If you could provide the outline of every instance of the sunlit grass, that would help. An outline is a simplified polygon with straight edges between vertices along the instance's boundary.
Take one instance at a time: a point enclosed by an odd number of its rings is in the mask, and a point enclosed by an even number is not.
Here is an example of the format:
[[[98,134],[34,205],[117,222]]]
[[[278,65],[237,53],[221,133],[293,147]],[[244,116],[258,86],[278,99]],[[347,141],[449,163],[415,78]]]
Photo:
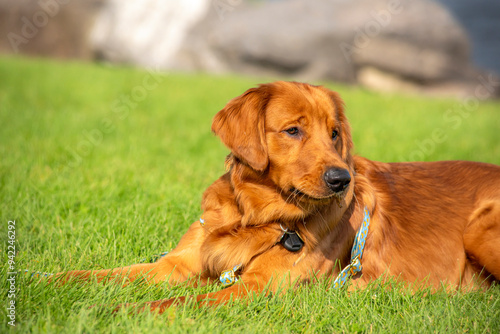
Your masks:
[[[5,58],[0,60],[0,203],[2,259],[7,264],[7,222],[16,219],[16,269],[55,272],[72,269],[95,269],[132,264],[153,254],[172,249],[190,224],[199,217],[201,193],[224,171],[223,162],[227,151],[210,132],[211,118],[230,99],[262,81],[254,78],[179,74],[152,74],[146,71],[97,65]],[[134,317],[122,311],[115,316],[91,305],[114,305],[125,302],[144,301],[219,289],[215,286],[197,289],[182,287],[169,290],[165,285],[148,286],[133,284],[123,289],[113,284],[104,286],[94,283],[58,287],[19,276],[16,282],[16,329],[20,332],[114,333],[239,332],[250,333],[273,332],[379,332],[410,333],[433,332],[500,332],[500,291],[498,287],[485,293],[457,294],[402,293],[397,289],[373,288],[348,294],[344,291],[326,291],[326,284],[307,286],[273,297],[259,297],[250,304],[236,303],[230,307],[196,309],[190,305],[172,310],[161,316],[146,313]],[[467,111],[460,101],[400,96],[384,96],[353,87],[328,84],[343,95],[353,130],[356,153],[381,161],[464,159],[500,164],[500,102],[483,102]],[[0,276],[2,291],[8,291],[7,269],[5,265]],[[6,313],[0,312],[2,331],[8,328]],[[7,296],[3,294],[2,310],[6,310]]]

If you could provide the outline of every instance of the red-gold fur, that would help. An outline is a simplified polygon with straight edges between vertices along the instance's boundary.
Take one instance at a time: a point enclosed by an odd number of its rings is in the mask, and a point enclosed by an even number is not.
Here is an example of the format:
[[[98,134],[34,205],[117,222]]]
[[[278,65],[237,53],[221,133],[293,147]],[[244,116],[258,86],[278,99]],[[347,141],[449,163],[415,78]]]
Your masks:
[[[276,82],[251,89],[231,101],[214,118],[212,129],[232,152],[227,161],[229,171],[211,185],[204,193],[202,203],[204,225],[194,222],[174,250],[156,263],[99,271],[73,271],[65,274],[65,279],[72,277],[87,278],[92,274],[99,278],[125,276],[131,281],[142,276],[153,282],[168,281],[175,284],[192,278],[202,282],[217,280],[220,272],[242,263],[241,282],[217,292],[195,297],[200,304],[216,304],[247,295],[251,291],[262,291],[267,284],[272,291],[280,283],[309,280],[312,276],[335,276],[348,264],[354,236],[363,219],[363,207],[367,207],[371,214],[371,222],[362,261],[363,272],[353,277],[353,286],[364,286],[368,282],[382,276],[436,288],[443,284],[450,288],[488,286],[500,277],[500,167],[490,164],[460,161],[400,163],[380,163],[351,155],[352,141],[342,101],[338,94],[320,86],[286,82]],[[329,167],[348,171],[352,179],[345,190],[335,192],[326,185],[324,174]],[[279,243],[283,228],[297,231],[304,241],[304,246],[299,252],[290,252]],[[148,303],[147,307],[162,312],[166,307],[185,301],[181,298]]]

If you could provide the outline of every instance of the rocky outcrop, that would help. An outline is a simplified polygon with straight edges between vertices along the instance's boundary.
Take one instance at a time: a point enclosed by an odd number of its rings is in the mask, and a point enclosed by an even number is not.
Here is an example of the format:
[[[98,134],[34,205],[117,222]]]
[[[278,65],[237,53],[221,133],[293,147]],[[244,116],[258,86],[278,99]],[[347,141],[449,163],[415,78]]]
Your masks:
[[[93,52],[88,37],[93,25],[95,15],[99,11],[104,0],[81,0],[77,1],[63,0],[0,0],[0,53],[25,54],[61,58],[93,59]]]
[[[472,65],[470,43],[464,29],[444,7],[432,0],[285,0],[277,1],[199,0],[166,1],[154,0],[83,0],[79,1],[57,0],[0,0],[0,29],[5,38],[0,42],[0,52],[19,52],[60,57],[95,58],[115,63],[125,63],[167,70],[201,71],[215,73],[239,73],[264,77],[268,76],[313,82],[327,80],[358,84],[384,91],[403,91],[439,95],[472,95],[480,80],[489,82],[490,97],[498,96],[500,84],[496,78],[482,72]]]
[[[188,31],[205,16],[208,11],[210,2],[206,0],[163,1],[159,0],[107,0],[106,4],[98,16],[91,36],[91,40],[95,51],[98,57],[112,62],[127,63],[150,67],[168,69],[175,67],[177,62],[173,59],[185,41]]]
[[[380,90],[418,92],[439,95],[467,95],[475,88],[480,72],[472,66],[470,58],[470,47],[467,36],[463,29],[445,9],[435,2],[427,0],[358,0],[354,1],[336,0],[309,1],[305,0],[293,0],[256,4],[242,4],[230,11],[226,11],[223,17],[212,11],[188,34],[181,50],[176,56],[175,67],[182,69],[195,69],[212,72],[233,72],[257,75],[278,75],[306,81],[331,80],[360,84]]]

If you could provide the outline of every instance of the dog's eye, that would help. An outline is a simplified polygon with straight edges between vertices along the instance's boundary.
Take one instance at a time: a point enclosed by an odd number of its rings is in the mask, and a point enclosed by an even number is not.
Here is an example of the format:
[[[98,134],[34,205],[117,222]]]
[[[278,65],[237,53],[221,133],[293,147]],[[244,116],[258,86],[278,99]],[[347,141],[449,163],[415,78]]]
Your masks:
[[[294,136],[298,135],[299,133],[299,129],[296,127],[291,127],[293,128],[286,129],[285,132],[287,132],[289,135]]]
[[[338,131],[334,130],[332,132],[332,139],[336,139],[338,135]]]

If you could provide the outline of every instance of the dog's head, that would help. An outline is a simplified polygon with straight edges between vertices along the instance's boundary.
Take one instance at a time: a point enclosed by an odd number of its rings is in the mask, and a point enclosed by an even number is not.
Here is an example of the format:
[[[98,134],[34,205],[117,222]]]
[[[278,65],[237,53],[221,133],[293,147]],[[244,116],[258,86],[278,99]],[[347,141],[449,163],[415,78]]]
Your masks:
[[[351,182],[353,175],[351,151],[352,145],[350,129],[344,114],[343,102],[337,93],[323,87],[293,82],[275,82],[250,89],[240,96],[231,100],[213,119],[212,130],[231,151],[237,160],[258,172],[265,178],[275,184],[279,193],[288,198],[292,197],[301,202],[325,202],[334,198],[344,198],[348,192],[352,196]]]

